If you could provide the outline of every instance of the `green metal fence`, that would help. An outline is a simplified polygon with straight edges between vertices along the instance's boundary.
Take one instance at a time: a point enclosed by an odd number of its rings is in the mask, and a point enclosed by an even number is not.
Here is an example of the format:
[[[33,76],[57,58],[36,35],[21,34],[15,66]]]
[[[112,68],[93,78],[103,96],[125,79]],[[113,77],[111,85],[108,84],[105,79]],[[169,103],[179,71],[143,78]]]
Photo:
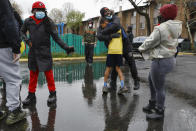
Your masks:
[[[65,35],[60,35],[60,37],[64,42],[68,44],[68,46],[74,46],[75,50],[75,53],[81,56],[84,56],[84,45],[82,45],[82,41],[83,37],[79,35],[71,34],[63,34]],[[97,41],[96,47],[94,49],[94,55],[100,55],[107,52],[107,48],[105,47],[104,42]],[[51,42],[51,52],[54,53],[66,53],[52,38],[52,37],[50,38]],[[29,48],[27,45],[26,48],[23,54],[23,55],[28,54],[29,50]]]

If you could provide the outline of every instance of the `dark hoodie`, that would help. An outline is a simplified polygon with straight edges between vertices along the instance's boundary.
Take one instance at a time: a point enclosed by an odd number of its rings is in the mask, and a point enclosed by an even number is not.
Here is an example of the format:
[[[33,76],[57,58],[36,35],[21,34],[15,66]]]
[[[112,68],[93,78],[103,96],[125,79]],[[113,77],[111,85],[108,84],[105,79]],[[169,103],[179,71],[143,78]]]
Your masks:
[[[7,48],[11,47],[13,50],[13,52],[17,54],[20,53],[20,43],[21,41],[19,35],[19,28],[17,24],[15,17],[14,19],[14,14],[12,8],[10,6],[10,2],[7,0],[0,0],[0,32],[0,48]]]

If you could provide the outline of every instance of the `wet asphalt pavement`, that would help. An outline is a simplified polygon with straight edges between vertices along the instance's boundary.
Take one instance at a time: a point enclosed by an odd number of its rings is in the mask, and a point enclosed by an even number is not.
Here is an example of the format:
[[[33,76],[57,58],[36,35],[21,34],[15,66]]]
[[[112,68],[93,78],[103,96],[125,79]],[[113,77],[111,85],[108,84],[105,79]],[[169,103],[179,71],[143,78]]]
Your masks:
[[[120,96],[114,91],[106,95],[102,95],[103,78],[105,66],[105,62],[94,62],[93,66],[88,66],[83,62],[68,63],[62,62],[55,62],[53,68],[57,94],[57,103],[49,107],[47,104],[47,99],[49,94],[45,77],[43,73],[40,73],[36,94],[37,101],[36,105],[23,109],[28,113],[26,119],[10,127],[5,124],[5,120],[0,121],[0,131],[73,131],[196,131],[196,107],[187,103],[187,99],[182,96],[177,95],[176,92],[167,92],[166,101],[166,111],[164,120],[154,121],[147,121],[145,113],[142,112],[142,107],[147,104],[149,96],[148,82],[141,82],[141,89],[137,91],[133,91],[133,82],[127,66],[122,68],[125,78],[125,85],[130,87],[129,93]],[[28,91],[29,72],[27,67],[27,63],[21,63],[21,71],[23,79],[21,94],[21,101],[26,98]],[[144,66],[145,62],[141,61],[136,62],[140,70],[147,72],[149,68]],[[1,108],[5,107],[4,91],[1,87],[0,93]],[[118,79],[118,81],[118,87],[120,84]]]

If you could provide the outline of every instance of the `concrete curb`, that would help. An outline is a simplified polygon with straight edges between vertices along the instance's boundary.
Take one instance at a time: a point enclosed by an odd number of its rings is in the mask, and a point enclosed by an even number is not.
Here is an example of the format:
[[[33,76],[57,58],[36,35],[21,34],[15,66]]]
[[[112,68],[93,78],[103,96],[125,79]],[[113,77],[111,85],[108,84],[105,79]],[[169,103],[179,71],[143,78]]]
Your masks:
[[[68,57],[66,58],[53,58],[53,61],[65,61],[80,60],[85,60],[85,57]],[[95,60],[106,60],[106,56],[96,56],[92,58]],[[192,56],[196,55],[196,53],[190,53],[186,52],[188,53],[184,52],[179,52],[178,55],[192,55]],[[27,58],[24,58],[20,59],[20,62],[26,62],[29,60]]]
[[[85,57],[69,57],[67,58],[53,58],[53,61],[74,61],[81,60],[85,60]],[[106,56],[101,56],[99,57],[93,57],[94,60],[106,60]],[[29,60],[27,59],[20,59],[20,62],[26,62]]]
[[[196,55],[196,53],[192,53],[186,52],[188,53],[184,52],[179,52],[178,55],[192,55],[192,56]]]

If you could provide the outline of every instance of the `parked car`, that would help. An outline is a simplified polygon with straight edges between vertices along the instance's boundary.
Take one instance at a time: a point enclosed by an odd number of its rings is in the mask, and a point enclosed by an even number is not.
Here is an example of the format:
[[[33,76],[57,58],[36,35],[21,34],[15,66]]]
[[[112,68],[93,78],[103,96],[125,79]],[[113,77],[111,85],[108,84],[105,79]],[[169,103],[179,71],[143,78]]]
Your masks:
[[[133,38],[133,44],[132,42],[133,52],[139,52],[138,47],[139,49],[139,45],[140,47],[145,40],[146,40],[147,36],[141,36]]]
[[[179,51],[188,50],[190,49],[190,41],[188,39],[178,38],[178,44],[177,51],[175,55],[175,58],[177,56]],[[147,36],[138,36],[140,37],[135,37],[133,40],[132,46],[133,48],[133,52],[137,52],[140,53],[138,49],[140,45],[141,46],[142,45],[145,40],[146,40]]]

